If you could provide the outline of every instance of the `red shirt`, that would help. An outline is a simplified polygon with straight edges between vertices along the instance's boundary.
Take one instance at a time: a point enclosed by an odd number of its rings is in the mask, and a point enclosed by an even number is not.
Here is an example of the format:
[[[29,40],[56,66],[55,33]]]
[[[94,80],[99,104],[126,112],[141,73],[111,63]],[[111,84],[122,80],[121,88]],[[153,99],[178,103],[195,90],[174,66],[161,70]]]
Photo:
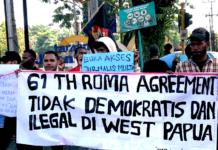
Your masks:
[[[69,72],[80,71],[80,68],[76,67],[71,69],[67,72]]]

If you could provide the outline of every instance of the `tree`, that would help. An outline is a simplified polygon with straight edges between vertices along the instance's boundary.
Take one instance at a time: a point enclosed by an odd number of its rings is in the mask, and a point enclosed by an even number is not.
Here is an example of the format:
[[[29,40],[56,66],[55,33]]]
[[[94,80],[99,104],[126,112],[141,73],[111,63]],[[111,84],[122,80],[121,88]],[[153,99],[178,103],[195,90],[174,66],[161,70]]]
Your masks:
[[[58,44],[64,40],[65,38],[70,36],[73,35],[72,30],[70,29],[52,30],[50,26],[48,25],[34,25],[29,27],[29,33],[31,34],[30,39],[32,39],[32,44],[33,48],[38,54],[42,54],[47,51],[51,50],[52,52],[54,49],[54,45],[57,44]]]
[[[17,31],[18,41],[19,47],[19,51],[20,57],[22,55],[24,50],[25,50],[25,43],[24,30],[22,28],[18,28]],[[31,39],[30,42],[31,44]]]
[[[47,51],[50,50],[54,50],[54,48],[53,48],[55,44],[61,42],[58,39],[59,30],[52,30],[51,31],[50,26],[40,25],[36,25],[34,26],[30,26],[29,29],[32,36],[30,38],[34,40],[33,44],[33,48],[38,54],[42,54]]]
[[[169,33],[172,28],[175,27],[175,24],[177,20],[177,18],[176,16],[179,12],[178,5],[179,7],[179,0],[132,0],[133,5],[136,6],[141,4],[146,3],[153,1],[154,1],[155,5],[156,16],[157,20],[157,24],[156,26],[140,29],[142,36],[143,56],[144,60],[148,60],[149,58],[149,54],[148,50],[149,48],[152,44],[156,44],[159,47],[160,51],[160,57],[163,56],[163,46],[165,39],[165,35],[167,31],[172,40],[174,38],[173,36],[175,35],[175,45],[177,45],[178,40],[178,34],[174,32]],[[186,5],[191,7],[192,9],[193,7],[193,5],[192,5],[186,1]],[[138,43],[138,38],[136,38],[136,43]],[[136,34],[137,36],[137,31]]]
[[[0,25],[0,57],[2,57],[7,50],[7,46],[6,33],[6,28],[4,20]]]
[[[7,50],[8,50],[7,47],[6,29],[5,22],[3,21],[0,25],[0,56],[2,57]],[[25,49],[24,31],[22,28],[15,29],[17,30],[18,41],[19,53],[21,56],[22,54]],[[30,44],[32,41],[33,40],[30,40]]]
[[[154,0],[155,5],[156,16],[157,20],[157,25],[151,27],[140,29],[142,35],[142,39],[143,55],[144,60],[148,60],[149,58],[149,52],[148,50],[151,45],[155,44],[159,47],[160,51],[160,56],[163,56],[163,46],[165,39],[165,31],[167,31],[175,24],[175,20],[176,20],[175,14],[178,14],[178,7],[177,9],[178,4],[178,0]],[[143,0],[145,1],[139,0],[132,0],[134,6],[153,1],[153,0]],[[138,38],[136,38],[136,43],[138,43]],[[137,36],[137,31],[136,34]]]
[[[72,29],[61,29],[58,33],[57,37],[58,35],[57,39],[58,37],[58,41],[62,41],[66,38],[71,36],[75,34],[73,33]]]
[[[166,31],[165,30],[165,35],[168,36],[174,47],[175,48],[176,48],[181,45],[181,41],[179,32],[178,31],[178,26],[175,26],[170,29]]]
[[[54,11],[53,20],[54,23],[60,23],[60,27],[62,28],[64,27],[70,29],[68,28],[72,28],[72,21],[74,17],[73,10],[73,0],[53,0],[54,4],[58,4],[60,2],[64,5],[60,6]],[[118,14],[118,9],[120,9],[119,4],[120,2],[122,6],[121,10],[122,9],[127,8],[127,6],[122,4],[126,3],[124,2],[128,2],[131,7],[132,3],[131,0],[106,0],[105,5],[108,11],[107,12],[107,17],[109,22],[115,14]],[[78,2],[76,2],[76,6],[80,8],[82,8],[84,17],[82,24],[82,26],[86,24],[88,20],[87,15],[88,10],[88,6],[87,2],[83,3],[83,5],[82,5]],[[50,3],[52,1],[50,0],[41,0],[46,3]],[[99,5],[101,5],[104,0],[98,0]],[[68,13],[63,13],[66,12]]]
[[[60,27],[63,28],[63,27],[68,28],[68,29],[72,27],[72,23],[74,22],[74,5],[72,4],[74,4],[73,0],[54,0],[53,2],[54,4],[58,4],[60,1],[63,5],[58,7],[58,8],[54,10],[54,15],[52,16],[53,18],[53,23],[60,23]],[[75,2],[76,6],[75,7],[81,9],[82,9],[83,6],[82,6],[80,2]],[[51,3],[51,0],[42,0],[42,2],[49,3]],[[78,11],[76,11],[76,14],[78,14]]]

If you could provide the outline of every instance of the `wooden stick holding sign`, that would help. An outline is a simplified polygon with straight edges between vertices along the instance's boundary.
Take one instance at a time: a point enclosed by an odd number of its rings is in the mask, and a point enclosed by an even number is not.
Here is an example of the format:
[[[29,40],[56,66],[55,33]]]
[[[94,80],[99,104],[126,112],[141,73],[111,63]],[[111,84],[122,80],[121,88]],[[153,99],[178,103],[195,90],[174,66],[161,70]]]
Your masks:
[[[140,53],[141,67],[142,72],[143,70],[143,59],[142,48],[141,39],[141,35],[140,30],[138,30],[139,42],[139,49]]]

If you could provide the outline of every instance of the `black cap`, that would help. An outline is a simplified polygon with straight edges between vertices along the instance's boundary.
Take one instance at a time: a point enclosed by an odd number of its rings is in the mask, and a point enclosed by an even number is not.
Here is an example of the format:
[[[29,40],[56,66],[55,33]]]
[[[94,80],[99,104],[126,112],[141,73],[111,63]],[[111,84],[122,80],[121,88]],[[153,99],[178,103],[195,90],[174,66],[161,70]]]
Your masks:
[[[193,31],[190,37],[189,36],[190,41],[192,38],[196,38],[202,41],[205,40],[209,41],[209,37],[210,35],[208,31],[204,28],[200,28],[202,27],[198,28],[194,30]]]
[[[151,56],[158,56],[159,52],[159,49],[157,45],[151,45],[149,49],[150,55]]]
[[[21,63],[21,59],[18,53],[14,51],[7,51],[7,53],[6,51],[4,55],[1,59],[0,57],[0,61],[6,62],[9,61],[15,61],[16,60],[19,65]]]

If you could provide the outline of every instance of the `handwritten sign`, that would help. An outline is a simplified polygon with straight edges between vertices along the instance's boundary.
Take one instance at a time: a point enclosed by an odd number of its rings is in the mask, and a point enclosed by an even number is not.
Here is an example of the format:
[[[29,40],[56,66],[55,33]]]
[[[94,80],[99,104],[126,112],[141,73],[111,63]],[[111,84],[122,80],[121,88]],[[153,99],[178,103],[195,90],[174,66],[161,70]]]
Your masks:
[[[6,74],[12,73],[13,72],[20,67],[18,66],[20,65],[0,65],[0,115],[2,115],[10,117],[15,117],[17,113],[17,99],[18,87],[17,89],[18,80],[15,74],[12,74],[4,76]]]
[[[82,71],[95,72],[123,72],[127,73],[134,72],[134,53],[132,52],[119,52],[117,53],[104,53],[92,54],[88,54],[83,56],[82,65]]]
[[[17,121],[17,143],[33,145],[49,146],[54,145],[73,145],[101,149],[121,149],[125,147],[127,149],[146,149],[150,150],[163,149],[215,149],[216,143],[217,121],[217,117],[215,101],[217,96],[217,78],[215,74],[208,75],[202,74],[179,75],[151,74],[125,74],[73,73],[53,72],[49,73],[39,72],[21,72],[19,79],[23,84],[19,87],[20,92],[19,97]]]

